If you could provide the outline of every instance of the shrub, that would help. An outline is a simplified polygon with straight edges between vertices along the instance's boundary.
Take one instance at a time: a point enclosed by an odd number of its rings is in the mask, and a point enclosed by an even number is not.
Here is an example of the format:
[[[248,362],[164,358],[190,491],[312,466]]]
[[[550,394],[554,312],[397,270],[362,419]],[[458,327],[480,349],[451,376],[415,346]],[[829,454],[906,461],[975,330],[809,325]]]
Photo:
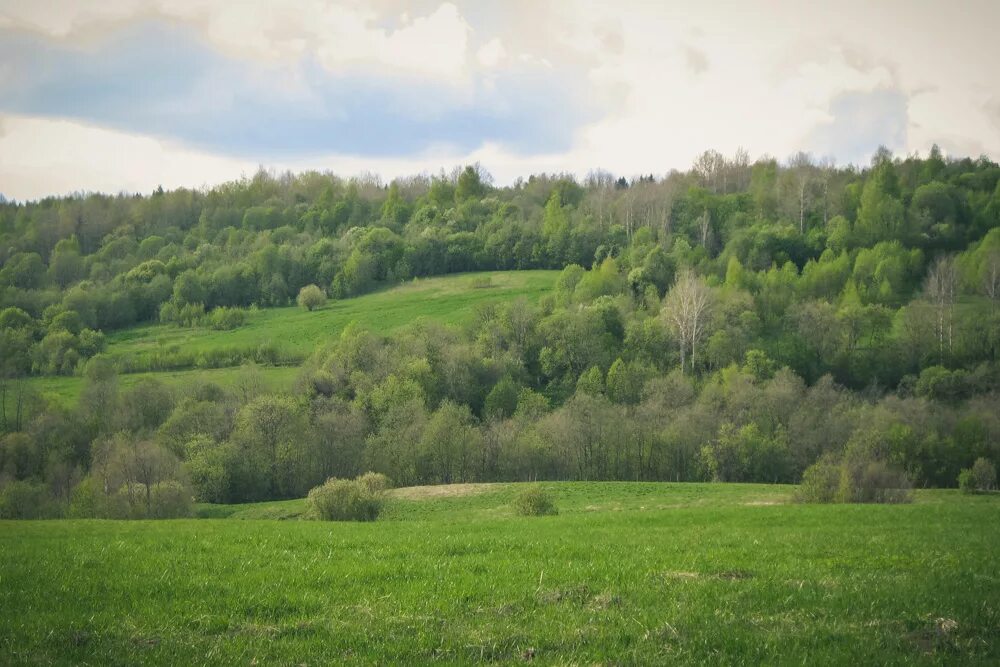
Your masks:
[[[233,330],[243,325],[245,321],[246,311],[242,309],[222,306],[214,309],[206,316],[210,327],[216,330]]]
[[[193,327],[199,325],[205,314],[204,304],[198,303],[188,303],[178,308],[176,312],[176,318],[175,322],[180,326],[185,327]]]
[[[381,494],[392,488],[392,482],[389,477],[381,473],[372,472],[368,472],[356,478],[356,481],[364,487],[370,494]]]
[[[297,301],[298,305],[305,308],[310,311],[325,304],[326,300],[326,296],[322,290],[315,284],[311,284],[302,287],[297,297]]]
[[[842,501],[860,503],[887,503],[892,504],[912,502],[911,482],[904,472],[880,460],[861,460],[843,465],[839,495]]]
[[[906,503],[912,501],[911,483],[907,475],[901,470],[880,459],[863,456],[838,460],[830,456],[825,456],[806,470],[795,496],[797,501],[811,503]]]
[[[959,489],[964,493],[973,493],[977,490],[972,470],[967,468],[961,470],[958,477],[958,481]]]
[[[0,487],[0,519],[33,519],[60,518],[64,513],[64,507],[54,500],[44,484],[38,484],[27,481],[11,481]]]
[[[180,482],[173,480],[167,480],[152,485],[151,492],[151,503],[149,517],[161,519],[191,517],[193,507],[191,493]]]
[[[535,516],[552,515],[559,514],[552,497],[541,486],[532,486],[520,492],[515,499],[514,504],[515,511],[518,515],[525,516]]]
[[[815,503],[829,503],[836,502],[838,490],[840,485],[841,472],[840,465],[833,457],[825,456],[804,471],[800,485],[796,492],[795,497],[798,502]]]
[[[976,489],[980,491],[988,491],[994,489],[997,483],[997,473],[994,464],[981,456],[975,462],[971,470],[971,472]]]
[[[94,478],[89,477],[82,480],[72,491],[68,514],[72,518],[92,518],[108,516],[110,513],[105,506],[107,502],[107,498],[99,486],[98,481]]]
[[[380,512],[382,504],[382,494],[370,492],[367,486],[359,480],[347,480],[330,478],[322,485],[314,488],[309,492],[307,500],[308,514],[311,518],[334,521],[374,521]]]

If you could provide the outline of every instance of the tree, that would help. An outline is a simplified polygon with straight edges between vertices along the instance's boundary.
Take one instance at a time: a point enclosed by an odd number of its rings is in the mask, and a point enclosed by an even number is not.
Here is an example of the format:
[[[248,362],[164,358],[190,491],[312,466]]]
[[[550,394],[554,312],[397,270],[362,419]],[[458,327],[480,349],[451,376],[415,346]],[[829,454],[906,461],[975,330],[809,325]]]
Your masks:
[[[241,460],[241,473],[237,492],[240,499],[249,500],[290,496],[294,490],[304,492],[309,488],[308,481],[296,476],[298,457],[307,450],[303,445],[310,436],[304,417],[295,401],[290,397],[263,395],[245,405],[238,414],[231,440],[236,446]]]
[[[981,271],[981,283],[984,294],[989,297],[994,306],[1000,301],[1000,249],[995,249],[990,250],[984,259]]]
[[[323,306],[326,302],[326,296],[322,290],[315,284],[310,284],[301,288],[297,297],[297,301],[298,305],[307,309],[307,311],[312,311],[317,308]]]
[[[473,455],[479,448],[480,436],[478,430],[474,427],[471,414],[467,406],[457,404],[449,400],[445,400],[431,418],[423,432],[420,442],[422,478],[426,481],[436,483],[447,483],[470,481],[472,469]]]
[[[598,366],[593,366],[579,376],[576,387],[576,391],[596,396],[604,393],[604,375]]]
[[[455,200],[457,204],[472,199],[480,199],[484,194],[486,190],[486,185],[483,176],[481,168],[478,164],[474,166],[470,165],[465,167],[460,174],[457,180],[455,191]]]
[[[188,270],[180,274],[174,282],[173,291],[173,297],[175,302],[179,305],[205,303],[207,298],[207,292],[203,283],[199,275],[194,270]]]
[[[644,384],[649,377],[653,374],[651,369],[642,366],[634,362],[626,363],[619,357],[611,366],[608,372],[606,381],[607,395],[611,401],[618,404],[633,405],[639,402]]]
[[[485,400],[483,413],[487,418],[504,419],[511,417],[514,413],[517,407],[519,387],[508,374],[502,378],[491,390]]]
[[[804,152],[798,152],[789,159],[788,170],[782,175],[787,195],[787,208],[792,217],[797,220],[800,235],[805,233],[805,220],[815,198],[814,190],[820,182],[818,177],[819,169],[813,164],[812,156]]]
[[[856,227],[857,241],[864,244],[872,244],[878,241],[896,238],[902,228],[904,217],[904,210],[899,198],[899,183],[891,157],[881,151],[876,157],[876,162],[862,192]]]
[[[712,304],[712,291],[690,268],[681,271],[665,299],[662,313],[677,339],[679,344],[682,370],[686,368],[686,360],[690,359],[689,368],[694,372],[698,345],[707,332]]]
[[[997,474],[996,469],[992,462],[980,456],[975,462],[971,470],[973,479],[977,489],[983,491],[988,491],[994,489],[997,483]]]
[[[943,361],[946,343],[950,354],[953,347],[954,333],[954,309],[958,284],[958,274],[956,265],[953,257],[939,257],[928,274],[925,283],[925,295],[932,306],[935,314],[935,322],[938,344],[939,359]]]

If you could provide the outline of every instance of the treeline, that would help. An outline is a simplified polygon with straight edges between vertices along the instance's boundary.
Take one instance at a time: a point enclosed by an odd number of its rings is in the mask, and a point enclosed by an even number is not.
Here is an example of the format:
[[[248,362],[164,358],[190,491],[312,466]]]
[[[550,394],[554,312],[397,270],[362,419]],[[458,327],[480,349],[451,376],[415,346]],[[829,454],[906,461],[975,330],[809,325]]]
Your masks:
[[[921,375],[912,394],[860,395],[824,376],[812,386],[756,349],[723,369],[694,376],[682,372],[670,358],[659,364],[640,355],[614,357],[606,371],[595,363],[552,397],[546,395],[546,342],[568,312],[593,322],[595,352],[613,357],[624,338],[615,336],[614,303],[600,302],[588,306],[534,310],[521,301],[484,312],[479,324],[462,332],[424,323],[390,339],[352,326],[307,364],[291,394],[265,392],[258,369],[247,366],[231,391],[200,383],[174,392],[153,379],[122,392],[112,367],[99,359],[88,364],[83,393],[74,410],[50,409],[0,440],[0,514],[9,517],[77,516],[150,517],[188,515],[192,501],[231,502],[300,497],[330,477],[350,478],[369,470],[383,473],[402,485],[512,480],[627,480],[796,482],[813,462],[839,457],[880,462],[906,474],[917,485],[954,486],[962,470],[979,458],[1000,461],[1000,401],[995,380],[988,392],[962,400],[933,399],[934,381]],[[635,321],[658,322],[637,312]]]
[[[691,172],[628,182],[597,173],[583,185],[568,178],[536,178],[508,188],[491,188],[473,167],[447,178],[362,184],[314,174],[276,179],[266,175],[206,192],[95,199],[133,214],[98,240],[80,233],[41,235],[50,212],[82,207],[95,197],[4,207],[4,242],[11,244],[1,273],[7,307],[0,315],[6,392],[17,392],[15,415],[4,409],[0,459],[4,513],[45,506],[50,513],[142,516],[184,511],[183,493],[214,502],[301,496],[330,476],[349,478],[369,470],[386,474],[398,484],[541,479],[623,479],[793,482],[823,457],[847,457],[859,471],[873,461],[919,485],[950,486],[978,457],[1000,463],[1000,307],[1000,167],[987,160],[944,160],[935,151],[926,159],[893,159],[883,152],[863,171],[816,166],[801,156],[785,164],[706,154]],[[148,317],[193,312],[195,327],[216,308],[286,303],[300,284],[316,283],[340,298],[425,271],[564,266],[553,293],[534,307],[523,301],[482,307],[473,323],[458,330],[421,322],[389,338],[351,327],[305,363],[294,393],[266,394],[250,369],[236,392],[209,385],[186,387],[177,395],[152,380],[120,393],[114,364],[101,355],[100,299],[146,300]],[[72,411],[34,405],[19,376],[53,369],[44,363],[59,340],[80,348],[55,370],[85,373],[86,390]],[[60,243],[79,247],[79,274],[61,284],[56,276]],[[199,211],[185,227],[165,211]],[[265,285],[284,285],[276,302],[263,298]],[[208,222],[222,209],[233,211],[225,225]],[[34,279],[24,280],[24,265],[41,266]],[[117,264],[104,252],[124,247]]]
[[[610,259],[596,271],[563,270],[556,292],[534,307],[523,300],[482,307],[475,322],[462,329],[420,322],[389,338],[352,325],[305,364],[291,394],[268,393],[256,368],[247,366],[231,391],[203,383],[174,392],[152,379],[120,392],[114,367],[100,357],[88,363],[81,400],[74,410],[48,409],[0,440],[0,472],[5,478],[0,508],[7,516],[167,516],[190,510],[190,501],[234,502],[302,496],[329,477],[350,478],[368,470],[383,473],[400,485],[538,479],[796,482],[813,462],[841,457],[891,466],[917,485],[954,486],[961,471],[979,458],[1000,461],[1000,380],[995,363],[983,362],[970,372],[932,365],[901,383],[894,393],[849,391],[827,374],[811,384],[751,342],[745,352],[731,347],[726,363],[714,370],[715,353],[690,358],[684,370],[679,363],[682,340],[675,317],[684,289],[704,290],[706,340],[751,317],[747,310],[732,317],[733,304],[753,304],[742,289],[712,285],[683,272],[663,300],[636,298]],[[845,335],[841,354],[852,354]]]
[[[707,151],[688,172],[627,180],[596,171],[581,184],[566,176],[539,176],[498,189],[480,169],[471,166],[448,175],[399,179],[386,186],[373,176],[344,180],[328,174],[272,175],[266,172],[205,191],[157,191],[148,196],[83,195],[28,203],[0,203],[0,311],[4,375],[81,373],[84,361],[105,349],[104,332],[148,321],[203,325],[228,319],[211,314],[217,308],[288,305],[304,285],[316,284],[334,298],[345,298],[416,276],[478,270],[587,267],[613,256],[634,291],[665,293],[678,266],[692,266],[702,275],[724,277],[733,260],[779,300],[766,314],[771,325],[786,306],[779,292],[792,274],[809,276],[809,298],[833,300],[850,284],[862,305],[900,307],[922,288],[925,270],[938,256],[967,249],[1000,223],[1000,167],[986,159],[945,160],[935,149],[927,159],[896,159],[881,151],[867,170],[818,165],[802,154],[782,164],[766,157],[751,164],[745,152],[729,158]],[[989,244],[962,270],[963,290],[997,295],[1000,284],[995,245]],[[221,326],[238,326],[238,315]]]

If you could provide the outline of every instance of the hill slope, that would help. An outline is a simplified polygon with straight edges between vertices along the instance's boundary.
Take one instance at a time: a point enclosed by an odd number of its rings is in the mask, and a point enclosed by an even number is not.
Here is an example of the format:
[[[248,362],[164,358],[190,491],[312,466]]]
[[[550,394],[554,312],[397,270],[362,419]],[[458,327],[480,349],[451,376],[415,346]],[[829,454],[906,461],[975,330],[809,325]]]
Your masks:
[[[142,378],[155,378],[178,386],[199,375],[224,386],[231,382],[236,368],[215,369],[207,359],[229,357],[238,361],[264,345],[275,349],[279,357],[293,365],[306,357],[319,345],[335,337],[352,321],[378,332],[390,332],[421,318],[448,324],[461,324],[473,318],[477,305],[524,298],[532,302],[551,289],[559,272],[537,270],[460,274],[415,280],[386,290],[354,298],[330,302],[311,313],[295,306],[259,310],[250,313],[244,325],[232,331],[218,331],[203,327],[187,328],[158,324],[126,329],[109,334],[106,355],[124,370],[120,383],[125,388]],[[47,398],[67,405],[79,395],[82,378],[62,377],[31,378],[30,385]],[[260,372],[275,389],[287,389],[295,375],[290,369],[263,365]],[[128,373],[129,369],[142,369],[149,372]]]

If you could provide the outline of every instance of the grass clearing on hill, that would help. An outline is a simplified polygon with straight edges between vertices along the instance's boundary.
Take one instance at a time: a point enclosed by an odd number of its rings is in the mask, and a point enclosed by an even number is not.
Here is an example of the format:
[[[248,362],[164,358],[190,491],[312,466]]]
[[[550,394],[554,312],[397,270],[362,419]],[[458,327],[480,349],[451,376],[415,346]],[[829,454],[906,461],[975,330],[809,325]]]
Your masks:
[[[508,503],[521,486],[501,484],[461,489],[462,493],[393,492],[385,518],[371,524],[257,520],[101,521],[6,522],[0,528],[0,661],[8,663],[300,664],[520,662],[531,659],[544,664],[783,663],[995,663],[1000,657],[1000,564],[995,556],[1000,545],[1000,494],[964,496],[952,491],[920,491],[911,505],[801,505],[786,503],[792,488],[755,485],[588,483],[543,483],[558,504],[559,516],[514,517]],[[289,515],[301,500],[233,508],[214,506],[216,516],[269,511],[276,517]]]
[[[227,350],[248,350],[272,344],[293,358],[304,359],[319,345],[336,337],[351,321],[378,332],[390,332],[421,318],[448,324],[461,324],[472,319],[477,305],[497,301],[507,301],[523,297],[534,303],[554,285],[558,271],[533,270],[460,274],[418,279],[378,292],[354,298],[334,301],[312,312],[295,306],[260,310],[248,316],[246,324],[235,330],[219,331],[208,328],[184,328],[162,324],[140,326],[109,333],[107,355],[114,360],[132,359],[142,365],[144,356],[172,350],[196,354]],[[230,387],[239,375],[239,367],[223,368],[197,368],[120,374],[120,387],[126,389],[143,378],[156,378],[172,386],[180,386],[199,378],[215,382],[224,387]],[[84,379],[77,376],[29,377],[28,385],[46,399],[64,406],[73,405],[79,394]],[[288,390],[298,371],[297,366],[260,366],[261,374],[269,389]],[[8,413],[13,412],[15,397],[7,395]],[[485,278],[489,278],[489,287],[482,287]]]
[[[240,378],[242,371],[241,367],[214,369],[200,369],[135,373],[118,375],[119,389],[126,390],[145,379],[152,379],[163,382],[166,386],[181,390],[199,381],[214,383],[225,389],[231,389]],[[29,377],[28,385],[48,402],[64,406],[71,406],[75,404],[83,385],[84,379],[78,376]],[[299,366],[258,366],[259,376],[265,389],[271,391],[289,391],[299,371]],[[8,414],[13,413],[15,397],[12,392],[7,395]]]
[[[109,335],[109,357],[120,358],[175,346],[195,353],[224,348],[250,348],[270,344],[277,345],[283,352],[305,358],[319,345],[335,337],[352,321],[377,332],[390,332],[421,318],[448,324],[460,324],[471,319],[478,305],[494,301],[508,301],[522,296],[533,302],[553,287],[559,272],[536,270],[460,274],[417,279],[385,290],[353,298],[333,301],[311,312],[296,306],[262,309],[250,315],[244,325],[232,331],[218,331],[206,328],[189,329],[165,325],[150,325],[123,330]],[[489,276],[491,286],[486,288],[475,287],[475,280]]]

